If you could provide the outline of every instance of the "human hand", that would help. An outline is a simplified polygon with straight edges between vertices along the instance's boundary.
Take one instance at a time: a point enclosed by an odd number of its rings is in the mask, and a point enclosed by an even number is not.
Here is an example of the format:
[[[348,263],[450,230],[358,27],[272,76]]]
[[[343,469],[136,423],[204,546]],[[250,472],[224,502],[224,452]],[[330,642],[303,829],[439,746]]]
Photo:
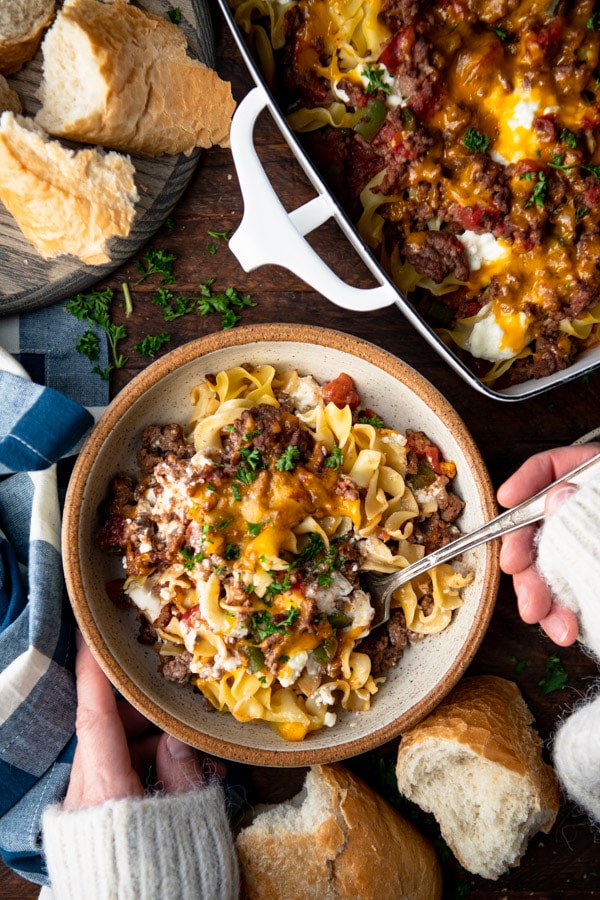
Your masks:
[[[574,613],[558,603],[536,569],[534,539],[539,526],[533,525],[521,528],[503,537],[500,560],[502,570],[512,576],[521,617],[525,623],[538,623],[549,637],[560,646],[568,646],[576,640],[578,632],[578,622]],[[570,446],[544,452],[531,457],[500,487],[497,493],[498,502],[503,506],[510,507],[520,503],[600,451],[600,444],[588,444],[579,446]],[[577,488],[573,485],[563,485],[551,491],[546,501],[545,512],[548,517]]]
[[[110,799],[141,798],[145,795],[144,781],[151,767],[155,775],[156,787],[167,793],[183,792],[201,787],[210,778],[225,778],[225,768],[222,762],[200,754],[192,748],[171,736],[159,731],[140,713],[124,701],[117,702],[113,688],[79,634],[76,666],[77,694],[77,742],[69,784],[63,806],[67,810],[98,805]]]

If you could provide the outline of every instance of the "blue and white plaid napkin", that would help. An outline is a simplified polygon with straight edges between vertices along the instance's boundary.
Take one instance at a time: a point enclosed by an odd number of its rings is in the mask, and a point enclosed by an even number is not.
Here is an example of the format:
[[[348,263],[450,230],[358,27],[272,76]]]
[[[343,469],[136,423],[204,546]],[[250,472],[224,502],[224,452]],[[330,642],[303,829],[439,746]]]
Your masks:
[[[76,699],[74,681],[73,621],[64,586],[60,548],[61,516],[56,462],[76,451],[97,415],[108,403],[108,384],[90,372],[89,362],[74,351],[83,326],[59,305],[19,317],[0,320],[0,851],[5,862],[27,879],[43,885],[47,880],[41,853],[40,818],[45,805],[62,800],[68,782],[73,751]]]

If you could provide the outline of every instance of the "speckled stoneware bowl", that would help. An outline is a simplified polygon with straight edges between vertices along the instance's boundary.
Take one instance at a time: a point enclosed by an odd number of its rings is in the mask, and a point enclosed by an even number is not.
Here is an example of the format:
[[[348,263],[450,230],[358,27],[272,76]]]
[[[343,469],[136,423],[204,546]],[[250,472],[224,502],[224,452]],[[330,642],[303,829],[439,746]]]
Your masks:
[[[79,626],[102,668],[121,693],[154,723],[192,745],[228,759],[268,766],[303,766],[343,759],[378,746],[402,733],[430,712],[459,680],[472,659],[486,631],[493,610],[499,578],[498,546],[486,544],[464,557],[475,574],[473,583],[464,590],[464,601],[447,630],[410,648],[374,697],[370,712],[340,714],[335,725],[308,735],[301,743],[286,742],[264,723],[238,723],[231,715],[208,711],[193,688],[169,683],[158,673],[156,652],[137,641],[138,628],[133,610],[121,610],[108,599],[104,584],[123,575],[119,559],[100,552],[95,545],[98,507],[106,495],[109,482],[117,472],[135,473],[135,458],[142,429],[149,424],[188,423],[190,390],[210,373],[244,363],[292,367],[324,383],[344,371],[353,376],[363,402],[399,431],[411,428],[425,431],[442,449],[446,458],[455,461],[459,472],[454,486],[466,503],[460,523],[463,530],[471,530],[495,514],[494,490],[476,445],[459,416],[433,386],[411,368],[375,346],[351,336],[320,328],[288,325],[242,327],[201,338],[174,351],[150,365],[117,396],[93,430],[78,459],[66,498],[63,532],[65,574],[70,597]]]

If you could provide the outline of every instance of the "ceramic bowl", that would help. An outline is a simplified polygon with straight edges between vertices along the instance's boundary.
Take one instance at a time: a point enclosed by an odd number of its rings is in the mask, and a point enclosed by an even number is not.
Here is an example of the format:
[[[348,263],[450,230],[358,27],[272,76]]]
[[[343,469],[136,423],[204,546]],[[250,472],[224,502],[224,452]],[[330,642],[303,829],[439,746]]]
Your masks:
[[[97,660],[118,690],[160,728],[203,750],[231,760],[268,766],[304,766],[347,758],[380,745],[402,733],[430,712],[460,679],[480,645],[491,618],[499,580],[499,550],[495,543],[480,547],[464,557],[475,578],[464,591],[464,601],[446,631],[410,647],[374,697],[370,711],[339,713],[336,724],[311,733],[298,744],[285,741],[264,723],[239,723],[230,715],[208,710],[193,688],[167,682],[157,670],[157,657],[153,649],[138,642],[136,617],[132,609],[120,609],[107,597],[106,583],[123,575],[119,558],[100,552],[95,544],[99,510],[112,477],[119,472],[136,473],[135,459],[142,429],[149,424],[187,423],[190,413],[189,391],[211,373],[245,363],[295,369],[324,383],[345,371],[354,378],[364,406],[373,409],[390,425],[403,432],[408,428],[425,431],[441,448],[445,457],[456,462],[458,473],[454,487],[466,504],[459,523],[463,530],[473,529],[496,514],[494,491],[480,453],[460,417],[434,387],[410,367],[376,346],[348,335],[316,327],[285,325],[248,326],[204,337],[176,349],[147,367],[115,398],[93,430],[79,456],[69,485],[64,512],[63,545],[66,581],[76,619]]]

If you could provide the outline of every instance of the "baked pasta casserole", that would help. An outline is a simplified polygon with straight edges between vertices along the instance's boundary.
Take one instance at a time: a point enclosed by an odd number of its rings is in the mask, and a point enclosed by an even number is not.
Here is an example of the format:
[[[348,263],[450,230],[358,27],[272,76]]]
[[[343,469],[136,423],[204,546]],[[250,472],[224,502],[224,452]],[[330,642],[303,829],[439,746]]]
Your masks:
[[[387,572],[402,568],[457,536],[456,520],[464,505],[452,489],[455,467],[423,433],[409,430],[404,435],[384,424],[373,411],[363,409],[352,379],[344,374],[321,386],[312,377],[264,366],[231,368],[207,379],[192,392],[192,413],[189,431],[175,424],[145,428],[138,454],[139,478],[119,475],[113,479],[97,541],[101,549],[122,554],[126,578],[110,586],[111,593],[138,609],[141,640],[155,647],[163,677],[184,684],[191,681],[212,708],[230,713],[241,722],[265,720],[286,740],[302,740],[308,732],[334,724],[339,706],[352,711],[367,711],[379,684],[409,644],[448,627],[470,575],[445,563],[396,591],[390,622],[368,634],[373,612],[368,594],[361,588],[360,573],[371,570]]]
[[[485,384],[504,387],[567,368],[578,354],[599,341],[600,303],[600,7],[591,0],[489,0],[230,0],[237,24],[246,35],[279,104],[316,167],[400,291]]]

